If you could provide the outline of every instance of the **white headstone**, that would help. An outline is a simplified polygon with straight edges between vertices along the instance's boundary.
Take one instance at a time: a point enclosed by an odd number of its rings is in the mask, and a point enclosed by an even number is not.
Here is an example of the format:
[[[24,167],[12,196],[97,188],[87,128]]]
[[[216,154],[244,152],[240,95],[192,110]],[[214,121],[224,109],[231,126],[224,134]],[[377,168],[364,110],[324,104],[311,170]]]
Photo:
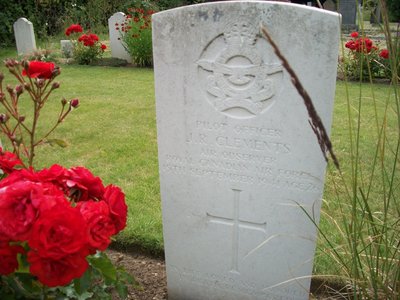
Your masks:
[[[36,50],[36,43],[34,33],[33,24],[25,18],[19,18],[13,25],[18,55],[21,55],[28,54]]]
[[[339,14],[310,7],[283,3],[255,1],[231,1],[189,6],[158,13],[153,16],[153,39],[160,176],[168,291],[168,299],[308,299],[316,237],[316,228],[298,205],[303,206],[318,222],[320,210],[326,164],[315,136],[308,122],[308,115],[302,99],[294,88],[288,75],[267,41],[260,36],[259,23],[264,24],[308,91],[326,128],[330,128],[336,77],[339,35]]]
[[[132,62],[131,56],[129,54],[125,49],[122,44],[121,39],[121,33],[124,34],[115,28],[117,23],[120,30],[121,28],[121,24],[123,24],[125,20],[125,14],[121,12],[118,12],[114,14],[108,19],[108,21],[110,44],[111,53],[112,57],[123,59],[129,62]]]
[[[73,55],[73,44],[71,40],[62,40],[60,41],[61,51],[62,55],[67,58],[71,58]]]

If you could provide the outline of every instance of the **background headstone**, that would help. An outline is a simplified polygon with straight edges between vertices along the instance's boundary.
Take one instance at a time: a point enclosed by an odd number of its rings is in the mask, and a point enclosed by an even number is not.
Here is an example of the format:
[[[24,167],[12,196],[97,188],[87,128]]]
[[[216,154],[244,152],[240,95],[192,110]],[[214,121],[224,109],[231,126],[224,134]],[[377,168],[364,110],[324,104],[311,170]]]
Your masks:
[[[338,1],[338,11],[342,16],[342,25],[346,28],[356,28],[356,20],[358,3],[354,0],[342,0]]]
[[[323,8],[327,10],[334,11],[336,12],[337,11],[337,7],[336,3],[332,0],[328,0],[324,2],[323,7]]]
[[[120,33],[116,28],[116,23],[119,24],[119,28],[121,28],[121,24],[125,21],[125,14],[121,12],[114,13],[108,20],[109,33],[110,43],[111,55],[116,58],[123,59],[129,62],[129,63],[132,62],[131,56],[129,54],[125,49],[122,44],[120,38]]]
[[[168,299],[241,299],[308,299],[316,237],[316,228],[299,206],[303,206],[318,222],[326,164],[315,136],[308,122],[308,116],[302,100],[293,86],[289,77],[269,44],[259,34],[260,21],[265,25],[308,91],[326,128],[330,129],[337,68],[340,21],[339,14],[310,7],[291,4],[255,1],[232,1],[189,6],[153,14],[153,42],[160,177],[168,290]]]
[[[60,42],[61,48],[61,52],[65,58],[71,58],[73,55],[73,44],[71,40],[61,40]]]
[[[36,43],[34,33],[33,24],[25,18],[19,18],[13,25],[14,33],[16,42],[17,50],[18,55],[21,55],[28,54],[36,50]]]

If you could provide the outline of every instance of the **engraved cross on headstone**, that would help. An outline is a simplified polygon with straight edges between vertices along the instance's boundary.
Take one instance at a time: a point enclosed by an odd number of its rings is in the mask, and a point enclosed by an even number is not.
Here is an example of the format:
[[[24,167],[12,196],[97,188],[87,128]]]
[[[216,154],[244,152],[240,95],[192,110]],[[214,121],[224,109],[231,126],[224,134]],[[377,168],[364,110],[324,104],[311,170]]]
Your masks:
[[[266,235],[266,222],[260,223],[248,221],[240,219],[239,207],[240,197],[241,190],[236,189],[232,189],[234,196],[234,209],[232,218],[217,216],[207,213],[208,221],[214,223],[233,226],[232,235],[232,255],[231,272],[239,274],[239,239],[240,241],[239,230],[241,228],[248,228],[248,229],[261,231]]]

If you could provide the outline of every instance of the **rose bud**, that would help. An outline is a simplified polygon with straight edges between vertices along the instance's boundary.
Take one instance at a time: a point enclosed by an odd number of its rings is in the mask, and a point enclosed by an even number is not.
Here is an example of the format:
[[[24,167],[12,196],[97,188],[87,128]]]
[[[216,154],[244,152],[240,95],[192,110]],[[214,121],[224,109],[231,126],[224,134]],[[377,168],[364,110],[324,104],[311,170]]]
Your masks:
[[[52,78],[54,78],[59,75],[60,75],[61,71],[60,67],[59,66],[55,66],[52,72]]]
[[[23,85],[17,85],[15,88],[15,89],[17,96],[21,95],[23,93],[24,89]]]
[[[18,119],[19,122],[21,123],[25,121],[25,116],[20,116]]]
[[[54,89],[56,89],[60,87],[60,83],[58,82],[54,82],[52,85],[52,89],[51,87],[52,91]]]
[[[0,123],[6,123],[9,118],[6,114],[2,113],[0,115]]]
[[[30,91],[31,89],[31,85],[30,84],[25,82],[24,85],[25,90]]]
[[[64,97],[61,101],[62,106],[65,106],[67,102],[67,101]]]
[[[7,84],[6,88],[9,93],[12,94],[13,94],[14,90],[13,89],[11,86],[12,85]]]
[[[74,108],[78,107],[79,103],[79,100],[77,99],[73,99],[70,101],[70,105],[73,109]]]
[[[13,59],[8,59],[6,60],[5,61],[5,66],[10,69],[10,68],[14,68],[14,66],[18,64],[18,61],[17,61]]]
[[[21,63],[21,64],[25,70],[28,70],[29,68],[29,61],[25,60],[24,59]]]
[[[40,88],[44,87],[45,83],[45,79],[41,78],[36,78],[35,85],[39,88]]]

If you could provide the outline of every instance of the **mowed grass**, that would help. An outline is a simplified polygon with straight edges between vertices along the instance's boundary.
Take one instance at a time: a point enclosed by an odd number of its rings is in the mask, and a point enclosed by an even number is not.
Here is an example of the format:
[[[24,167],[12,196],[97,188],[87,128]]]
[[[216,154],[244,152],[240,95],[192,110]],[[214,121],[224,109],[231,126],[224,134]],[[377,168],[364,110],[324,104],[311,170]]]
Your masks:
[[[42,120],[45,126],[50,126],[60,107],[60,101],[63,96],[67,99],[79,98],[81,104],[56,131],[52,137],[64,139],[69,144],[67,148],[52,147],[48,145],[39,148],[36,159],[38,168],[47,167],[55,163],[68,167],[81,165],[87,167],[96,175],[101,177],[105,184],[114,184],[119,186],[125,191],[129,210],[128,224],[126,230],[116,238],[118,242],[127,246],[135,245],[156,253],[161,252],[163,247],[157,154],[157,149],[153,71],[149,69],[78,66],[63,65],[61,75],[57,78],[61,83],[61,88],[55,92],[46,110],[42,115]],[[349,121],[347,110],[348,106],[346,99],[348,94],[351,111],[356,115],[359,109],[359,101],[362,100],[362,130],[360,136],[360,159],[366,174],[375,155],[377,130],[382,121],[374,122],[376,115],[379,121],[387,108],[388,139],[396,131],[397,122],[391,87],[384,84],[362,84],[360,93],[360,84],[338,82],[336,94],[332,135],[334,149],[340,160],[343,174],[351,174],[349,132],[349,122],[356,127],[356,117],[352,116]],[[338,200],[333,184],[336,173],[329,171],[326,180],[321,228],[334,239],[339,240],[343,237],[327,218],[339,218],[336,204]],[[336,274],[335,264],[325,253],[329,248],[320,240],[316,258],[315,274]],[[15,55],[12,51],[0,51],[0,57]],[[6,73],[2,65],[0,69]],[[376,201],[380,201],[377,194]]]
[[[389,208],[387,224],[396,223],[399,208],[400,188],[400,179],[397,173],[400,169],[399,158],[395,156],[400,130],[398,111],[395,94],[400,92],[400,88],[386,84],[352,83],[338,82],[336,89],[333,126],[331,134],[331,138],[335,152],[339,159],[343,177],[336,171],[332,164],[328,167],[325,186],[323,208],[321,218],[320,228],[334,244],[339,246],[336,250],[343,254],[351,265],[351,258],[346,251],[346,239],[351,237],[346,234],[343,224],[350,221],[350,215],[343,213],[343,206],[348,214],[351,209],[351,202],[348,191],[351,197],[354,184],[354,178],[357,177],[357,191],[363,190],[368,198],[368,203],[373,213],[379,218],[385,209],[384,202],[388,192],[383,186],[388,186],[388,180],[393,180],[392,199],[392,204]],[[338,265],[332,258],[332,248],[320,237],[314,269],[315,274],[343,274]],[[384,148],[381,141],[379,151],[377,150],[379,138],[385,141]],[[359,208],[357,213],[360,217],[363,213]],[[382,169],[385,173],[383,180]],[[349,190],[344,189],[346,184]],[[353,139],[353,144],[349,141]]]

